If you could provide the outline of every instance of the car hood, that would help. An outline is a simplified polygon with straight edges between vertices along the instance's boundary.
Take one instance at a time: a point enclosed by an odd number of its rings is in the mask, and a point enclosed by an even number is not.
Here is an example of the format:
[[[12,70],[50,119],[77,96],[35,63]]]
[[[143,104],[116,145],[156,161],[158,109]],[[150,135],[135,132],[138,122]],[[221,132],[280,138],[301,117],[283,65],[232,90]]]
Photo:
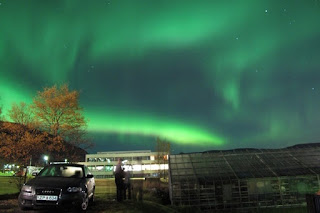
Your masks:
[[[72,178],[54,177],[37,177],[33,179],[29,181],[28,181],[26,185],[28,185],[36,187],[45,187],[62,188],[67,187],[72,186],[70,187],[76,186],[80,186],[82,179],[76,178]]]

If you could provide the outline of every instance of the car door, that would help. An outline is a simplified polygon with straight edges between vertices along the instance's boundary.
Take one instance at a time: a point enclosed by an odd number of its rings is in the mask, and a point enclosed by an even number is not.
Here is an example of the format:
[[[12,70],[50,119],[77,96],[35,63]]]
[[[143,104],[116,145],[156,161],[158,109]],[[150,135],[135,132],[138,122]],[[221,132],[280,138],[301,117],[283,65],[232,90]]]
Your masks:
[[[86,181],[88,192],[88,194],[90,197],[93,192],[95,183],[94,181],[94,178],[88,178],[87,175],[90,174],[91,174],[86,166],[84,166],[85,174]]]

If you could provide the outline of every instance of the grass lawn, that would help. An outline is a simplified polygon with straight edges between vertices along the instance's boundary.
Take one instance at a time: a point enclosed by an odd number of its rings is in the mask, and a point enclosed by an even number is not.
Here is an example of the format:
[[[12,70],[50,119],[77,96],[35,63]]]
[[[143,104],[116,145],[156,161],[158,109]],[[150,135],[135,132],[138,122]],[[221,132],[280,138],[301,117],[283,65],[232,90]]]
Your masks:
[[[132,200],[126,200],[120,203],[115,200],[116,196],[116,189],[114,179],[96,179],[96,194],[95,204],[88,209],[87,213],[94,213],[98,212],[101,213],[118,212],[137,213],[141,212],[164,213],[168,212],[171,213],[180,212],[170,206],[161,205],[161,199],[157,199],[150,193],[145,191],[142,202],[136,201],[134,196]],[[14,177],[0,177],[0,184],[6,186],[6,191],[1,186],[1,191],[2,197],[6,196],[9,198],[4,200],[0,200],[0,212],[22,212],[18,209],[17,202],[17,194],[15,197],[4,195],[5,194],[10,194],[7,192],[17,193],[18,191],[14,184]]]
[[[151,190],[156,183],[144,182],[143,202],[136,201],[135,194],[137,193],[133,190],[132,200],[126,201],[119,203],[115,201],[116,195],[116,187],[113,179],[96,179],[96,198],[95,205],[90,207],[87,212],[92,213],[125,212],[131,213],[140,212],[150,212],[154,213],[171,212],[194,213],[201,212],[196,208],[179,206],[163,205],[162,206],[163,200],[155,195],[155,193]],[[17,194],[19,191],[16,185],[17,177],[0,177],[0,212],[20,212],[17,205]],[[287,208],[257,209],[251,211],[251,212],[264,213],[303,213],[307,212],[307,207],[298,207],[296,208]],[[159,187],[168,187],[167,183],[161,183]],[[138,181],[133,180],[133,185],[137,184]]]
[[[14,172],[10,171],[11,172],[4,172],[6,173],[0,172],[0,177],[3,176],[13,176]]]
[[[17,193],[20,191],[16,185],[17,177],[12,177],[0,176],[0,186],[1,184],[0,191],[0,195],[8,194],[12,194]]]

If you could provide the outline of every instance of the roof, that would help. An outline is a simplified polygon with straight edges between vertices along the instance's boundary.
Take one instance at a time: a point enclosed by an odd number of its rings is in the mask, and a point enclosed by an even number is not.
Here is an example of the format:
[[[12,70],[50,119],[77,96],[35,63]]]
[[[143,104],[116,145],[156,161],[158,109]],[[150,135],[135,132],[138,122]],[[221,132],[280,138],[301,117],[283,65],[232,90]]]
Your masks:
[[[151,150],[132,150],[130,151],[111,151],[101,152],[97,152],[97,154],[120,154],[135,153],[151,153]]]
[[[320,174],[320,143],[313,144],[303,144],[281,149],[245,149],[223,150],[218,151],[216,150],[211,151],[185,154],[170,155],[170,159],[169,164],[172,177],[177,176],[182,176],[179,178],[201,178],[218,180],[235,179],[260,178],[265,177],[293,176],[304,175],[311,175]]]
[[[51,163],[47,166],[71,166],[78,167],[82,167],[85,165],[81,164],[71,163],[65,162],[67,163],[59,162],[56,163],[54,162]]]

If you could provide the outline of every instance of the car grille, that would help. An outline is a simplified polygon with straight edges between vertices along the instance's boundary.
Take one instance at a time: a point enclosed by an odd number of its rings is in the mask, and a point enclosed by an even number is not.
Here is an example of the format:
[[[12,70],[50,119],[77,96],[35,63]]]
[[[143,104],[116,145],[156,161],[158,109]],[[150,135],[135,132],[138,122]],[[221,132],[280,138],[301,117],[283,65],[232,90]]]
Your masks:
[[[35,189],[36,195],[43,195],[58,196],[58,200],[61,193],[61,189],[55,188],[37,188]],[[56,205],[58,201],[52,201],[40,200],[36,200],[36,204],[41,205]]]
[[[36,195],[55,195],[59,196],[61,191],[61,189],[53,188],[38,188],[34,191],[36,191]]]

